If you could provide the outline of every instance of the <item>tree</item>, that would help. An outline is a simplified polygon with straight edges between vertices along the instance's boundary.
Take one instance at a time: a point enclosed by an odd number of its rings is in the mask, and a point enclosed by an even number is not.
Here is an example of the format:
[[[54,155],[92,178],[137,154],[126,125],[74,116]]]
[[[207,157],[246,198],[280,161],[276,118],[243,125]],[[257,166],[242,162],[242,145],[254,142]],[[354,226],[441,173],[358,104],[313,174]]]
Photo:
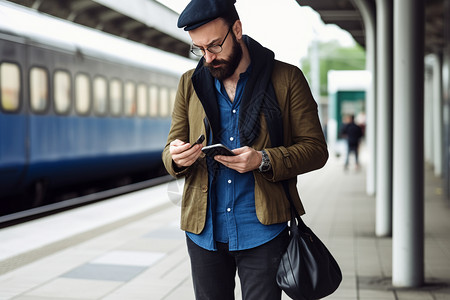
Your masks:
[[[356,44],[351,47],[342,47],[338,41],[329,41],[331,42],[319,43],[318,46],[318,50],[320,77],[320,94],[324,96],[328,95],[327,86],[327,74],[329,70],[364,70],[366,65],[365,56],[365,50],[360,45]],[[308,56],[301,60],[301,69],[310,83],[311,81],[311,67],[312,47],[310,47],[308,51]]]

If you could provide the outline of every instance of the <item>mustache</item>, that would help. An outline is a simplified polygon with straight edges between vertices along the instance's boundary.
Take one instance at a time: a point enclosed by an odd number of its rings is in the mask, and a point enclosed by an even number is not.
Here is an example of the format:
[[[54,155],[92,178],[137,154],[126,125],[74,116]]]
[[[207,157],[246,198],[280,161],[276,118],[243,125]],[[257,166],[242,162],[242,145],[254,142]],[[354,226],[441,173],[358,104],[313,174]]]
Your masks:
[[[228,63],[226,60],[221,59],[219,60],[213,60],[212,62],[208,63],[205,62],[205,66],[207,67],[211,67],[212,65],[212,67],[217,66]]]

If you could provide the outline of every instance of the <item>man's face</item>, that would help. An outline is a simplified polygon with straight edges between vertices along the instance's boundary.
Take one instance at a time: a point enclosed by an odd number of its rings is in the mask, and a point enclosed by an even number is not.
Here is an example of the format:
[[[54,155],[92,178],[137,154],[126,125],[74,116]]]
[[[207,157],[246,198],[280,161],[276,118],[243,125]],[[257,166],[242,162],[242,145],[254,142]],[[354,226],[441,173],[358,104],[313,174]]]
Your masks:
[[[242,49],[232,30],[227,37],[227,33],[230,28],[229,28],[222,19],[216,19],[204,25],[189,32],[190,35],[195,46],[204,49],[204,66],[209,69],[213,77],[222,80],[229,78],[234,73],[240,62],[242,57]],[[222,42],[222,51],[219,53],[212,53],[206,49],[215,45],[220,45]]]
[[[231,53],[227,59],[221,59],[217,58],[208,63],[205,59],[204,64],[210,71],[213,77],[217,78],[217,79],[222,81],[228,78],[233,75],[241,60],[242,56],[242,50],[241,46],[236,39],[232,31],[230,34],[231,35],[233,44],[232,45]]]

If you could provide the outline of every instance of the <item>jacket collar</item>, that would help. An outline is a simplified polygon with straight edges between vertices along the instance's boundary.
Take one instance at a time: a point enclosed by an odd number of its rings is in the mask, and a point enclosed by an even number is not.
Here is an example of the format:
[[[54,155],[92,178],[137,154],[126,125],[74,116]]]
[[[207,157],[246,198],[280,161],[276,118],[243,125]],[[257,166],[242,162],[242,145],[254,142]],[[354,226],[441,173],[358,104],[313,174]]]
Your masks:
[[[259,115],[263,112],[270,128],[280,128],[281,113],[276,98],[271,81],[271,77],[274,61],[274,53],[244,34],[243,39],[248,48],[254,68],[246,85],[243,96],[239,119],[239,128],[241,145],[252,145],[260,133],[260,120]],[[216,93],[214,86],[214,79],[207,67],[204,66],[204,57],[199,62],[191,78],[196,93],[202,104],[210,124],[213,135],[213,139],[212,143],[218,143],[218,135],[221,131],[220,122],[220,116]],[[283,132],[271,133],[271,137],[281,137]],[[275,114],[276,118],[272,118]]]

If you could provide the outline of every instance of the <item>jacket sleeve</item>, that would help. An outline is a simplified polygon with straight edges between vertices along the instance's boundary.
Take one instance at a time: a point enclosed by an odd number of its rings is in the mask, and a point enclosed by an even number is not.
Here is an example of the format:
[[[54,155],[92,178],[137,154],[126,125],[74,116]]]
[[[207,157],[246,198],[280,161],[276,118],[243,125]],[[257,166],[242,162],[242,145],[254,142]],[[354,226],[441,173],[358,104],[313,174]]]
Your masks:
[[[284,86],[285,93],[277,93],[277,97],[285,97],[284,101],[279,101],[283,116],[284,134],[284,139],[285,145],[280,147],[266,149],[271,161],[273,171],[264,173],[264,177],[269,180],[275,182],[295,177],[300,174],[318,169],[324,166],[328,158],[328,150],[319,119],[317,105],[312,95],[307,82],[302,72],[296,67],[291,67],[281,81],[281,90]]]
[[[184,87],[186,86],[186,82],[189,78],[186,72],[181,78],[179,84],[172,114],[172,118],[170,130],[167,140],[167,142],[162,154],[163,164],[164,162],[165,167],[169,174],[175,177],[181,177],[186,173],[188,168],[178,169],[173,162],[172,157],[170,153],[170,143],[176,139],[183,141],[189,141],[189,122],[187,110],[187,100]]]

